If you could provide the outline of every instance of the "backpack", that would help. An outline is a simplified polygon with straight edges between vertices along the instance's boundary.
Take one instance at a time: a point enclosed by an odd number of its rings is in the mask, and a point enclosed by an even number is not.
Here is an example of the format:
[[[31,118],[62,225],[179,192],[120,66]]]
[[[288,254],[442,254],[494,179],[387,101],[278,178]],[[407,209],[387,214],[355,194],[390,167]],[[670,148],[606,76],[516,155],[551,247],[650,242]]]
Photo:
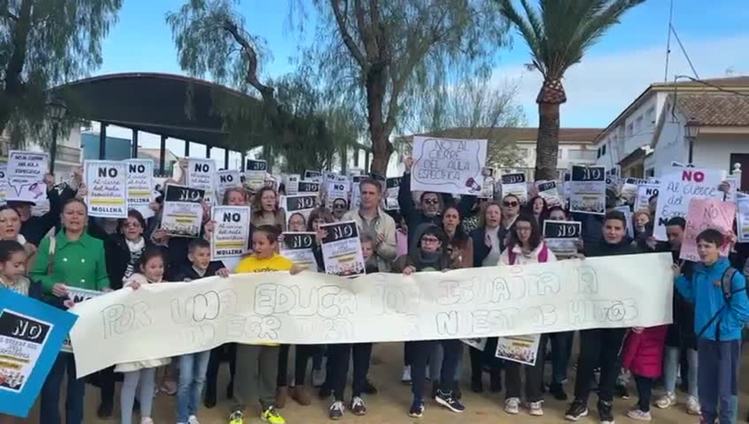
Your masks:
[[[720,341],[720,324],[722,319],[723,311],[730,307],[730,301],[733,294],[738,292],[742,289],[736,290],[731,290],[733,277],[739,272],[734,268],[729,266],[724,272],[720,280],[720,286],[723,293],[724,300],[724,304],[711,318],[697,334],[696,338],[699,339],[713,323],[717,320],[716,327],[716,341]]]
[[[541,263],[547,262],[548,258],[548,249],[545,243],[543,243],[542,248],[539,253],[538,258],[538,262]],[[510,265],[515,265],[517,257],[515,253],[512,248],[508,248],[508,257]]]

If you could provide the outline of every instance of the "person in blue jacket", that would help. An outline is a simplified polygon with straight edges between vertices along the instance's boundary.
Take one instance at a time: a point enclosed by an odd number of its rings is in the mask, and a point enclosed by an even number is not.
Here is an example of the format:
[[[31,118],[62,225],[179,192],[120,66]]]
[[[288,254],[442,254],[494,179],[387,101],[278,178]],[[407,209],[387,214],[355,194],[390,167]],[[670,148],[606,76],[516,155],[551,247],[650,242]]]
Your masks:
[[[698,392],[701,405],[702,422],[713,423],[717,417],[720,424],[735,423],[738,370],[740,359],[741,331],[744,325],[749,319],[749,299],[747,295],[745,277],[730,266],[728,258],[720,256],[720,249],[726,242],[724,236],[716,229],[706,229],[697,236],[697,248],[700,261],[695,267],[691,278],[684,277],[679,266],[674,264],[675,287],[685,300],[695,304],[695,315],[694,326],[698,341]]]

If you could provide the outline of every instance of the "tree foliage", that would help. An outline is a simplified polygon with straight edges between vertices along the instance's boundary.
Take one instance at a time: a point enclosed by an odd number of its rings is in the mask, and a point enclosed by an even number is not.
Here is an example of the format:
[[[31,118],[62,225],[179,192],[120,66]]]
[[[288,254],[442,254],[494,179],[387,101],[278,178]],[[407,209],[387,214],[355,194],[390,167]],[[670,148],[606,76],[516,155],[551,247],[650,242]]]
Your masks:
[[[172,29],[181,68],[193,76],[212,80],[220,84],[225,84],[245,93],[258,92],[262,99],[262,109],[244,108],[236,104],[223,105],[216,112],[223,116],[234,145],[244,149],[257,145],[264,145],[263,157],[272,162],[279,155],[283,156],[284,170],[293,172],[330,167],[337,151],[342,149],[341,145],[351,143],[356,139],[344,134],[338,134],[327,122],[328,111],[319,89],[311,84],[307,68],[301,66],[297,74],[284,76],[276,81],[262,78],[261,69],[263,61],[269,54],[263,40],[246,30],[244,18],[235,11],[236,0],[188,0],[180,9],[167,15],[167,21]],[[256,133],[254,141],[248,139],[248,133]]]
[[[514,5],[512,0],[495,0],[500,6],[503,15],[512,22],[530,48],[533,66],[543,75],[544,81],[536,100],[539,105],[539,131],[537,143],[536,179],[550,179],[556,177],[556,172],[559,126],[559,104],[566,102],[566,95],[562,83],[565,72],[573,65],[581,61],[584,54],[610,27],[616,24],[624,13],[645,0],[539,0],[539,7],[535,8],[528,0],[520,0],[522,14]]]
[[[0,78],[3,84],[0,90],[0,133],[7,129],[14,144],[18,145],[24,142],[27,135],[43,129],[47,91],[50,87],[83,76],[101,64],[101,41],[116,20],[116,16],[122,4],[122,0],[0,0]]]
[[[318,65],[319,74],[327,89],[347,99],[347,103],[355,106],[360,114],[366,117],[373,154],[372,170],[383,174],[393,147],[389,138],[406,110],[423,95],[448,84],[458,76],[486,74],[494,60],[497,47],[505,43],[507,26],[495,3],[466,0],[392,0],[387,2],[354,0],[314,0],[322,17],[310,55]]]

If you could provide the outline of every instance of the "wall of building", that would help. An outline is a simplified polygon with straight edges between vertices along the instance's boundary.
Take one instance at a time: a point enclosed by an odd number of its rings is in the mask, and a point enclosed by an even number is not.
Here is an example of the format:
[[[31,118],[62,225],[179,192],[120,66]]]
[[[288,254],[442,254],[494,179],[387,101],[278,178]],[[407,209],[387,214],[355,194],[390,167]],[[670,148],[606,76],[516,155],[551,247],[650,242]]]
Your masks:
[[[665,117],[663,126],[654,147],[653,162],[656,178],[666,174],[670,168],[673,161],[679,162],[685,164],[688,160],[688,146],[684,136],[684,127],[685,119],[678,113],[675,120],[670,116]]]
[[[749,134],[703,134],[698,137],[694,145],[693,154],[694,162],[696,167],[715,169],[723,169],[730,173],[733,164],[730,163],[730,154],[749,153]]]

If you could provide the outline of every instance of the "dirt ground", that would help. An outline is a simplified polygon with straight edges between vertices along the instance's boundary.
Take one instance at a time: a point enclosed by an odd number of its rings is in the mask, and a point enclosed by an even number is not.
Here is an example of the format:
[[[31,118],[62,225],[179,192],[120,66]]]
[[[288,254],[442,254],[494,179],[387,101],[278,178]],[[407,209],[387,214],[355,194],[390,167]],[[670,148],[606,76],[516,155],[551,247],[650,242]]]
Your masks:
[[[516,416],[507,415],[502,410],[503,393],[472,393],[468,387],[468,354],[464,359],[462,386],[466,411],[461,414],[456,414],[438,406],[433,401],[427,402],[424,418],[414,419],[406,416],[411,401],[410,388],[400,382],[402,367],[402,343],[377,344],[374,349],[374,359],[368,376],[380,393],[365,398],[368,409],[367,415],[359,418],[347,412],[340,423],[373,424],[391,424],[410,423],[443,424],[471,423],[475,424],[518,423],[548,424],[564,422],[563,415],[567,403],[554,400],[549,394],[544,403],[544,417],[530,417],[525,410]],[[289,424],[297,423],[308,424],[332,422],[327,417],[328,401],[319,400],[315,395],[312,405],[303,407],[290,400],[281,412]],[[690,424],[699,422],[698,417],[686,415],[683,403],[666,411],[653,407],[653,422],[660,424]],[[86,395],[85,423],[119,423],[119,384],[115,400],[115,418],[103,421],[95,417],[99,398],[98,388],[88,385]],[[176,399],[159,393],[155,401],[153,419],[156,424],[175,422]],[[231,404],[227,399],[220,397],[218,405],[211,409],[201,408],[197,416],[202,424],[226,423]],[[635,388],[629,388],[632,396],[629,400],[617,399],[615,403],[616,419],[618,423],[636,422],[623,415],[636,401]],[[739,422],[744,422],[749,404],[749,384],[744,377],[740,381]],[[591,416],[581,419],[579,423],[598,423],[595,411],[595,393],[590,400]],[[223,365],[218,387],[226,387],[228,366]],[[38,402],[30,416],[29,423],[38,423]],[[261,423],[256,414],[245,419],[246,423]],[[744,354],[742,368],[746,371],[749,364],[749,354]],[[572,381],[567,386],[568,396],[572,391]],[[485,374],[485,386],[488,386],[488,376]],[[685,396],[679,392],[680,403]],[[570,369],[570,377],[574,376],[574,370]],[[656,396],[662,394],[661,390],[656,390]],[[226,396],[220,389],[219,396]],[[140,422],[136,416],[133,423]],[[742,376],[748,375],[744,370]]]

